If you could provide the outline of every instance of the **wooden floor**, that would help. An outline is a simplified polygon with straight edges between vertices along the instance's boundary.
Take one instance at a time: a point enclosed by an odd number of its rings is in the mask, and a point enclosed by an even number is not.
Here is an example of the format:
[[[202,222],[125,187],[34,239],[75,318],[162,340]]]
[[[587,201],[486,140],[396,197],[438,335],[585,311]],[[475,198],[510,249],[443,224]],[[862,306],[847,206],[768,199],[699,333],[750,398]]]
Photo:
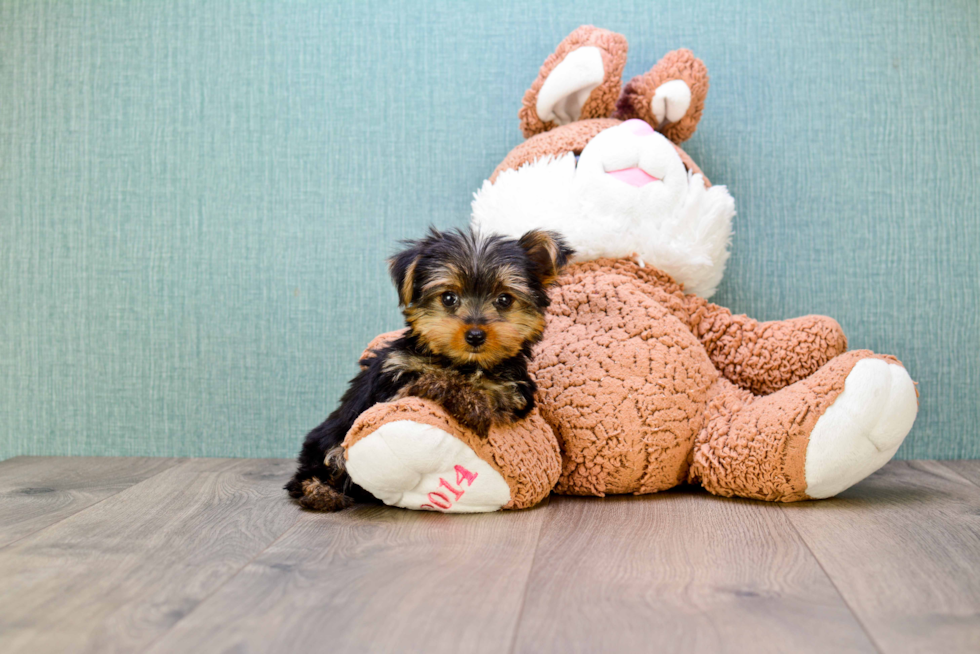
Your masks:
[[[293,466],[286,460],[18,458],[0,463],[0,652],[426,652],[535,652],[980,652],[980,462],[895,462],[835,500],[787,505],[717,498],[692,488],[643,497],[557,498],[531,511],[468,516],[450,516],[367,506],[332,515],[304,513],[288,502],[281,489]]]

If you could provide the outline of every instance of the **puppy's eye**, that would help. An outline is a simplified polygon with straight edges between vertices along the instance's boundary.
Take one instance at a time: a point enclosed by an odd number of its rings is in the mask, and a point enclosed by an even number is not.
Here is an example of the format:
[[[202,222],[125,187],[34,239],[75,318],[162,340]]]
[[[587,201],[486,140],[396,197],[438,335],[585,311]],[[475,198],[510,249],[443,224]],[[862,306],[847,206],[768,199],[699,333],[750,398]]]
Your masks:
[[[500,309],[504,309],[509,308],[513,302],[513,298],[510,294],[504,293],[497,297],[494,301],[495,306]]]
[[[442,294],[441,299],[442,304],[446,307],[453,307],[457,305],[459,301],[458,297],[455,293],[451,292],[446,292]]]

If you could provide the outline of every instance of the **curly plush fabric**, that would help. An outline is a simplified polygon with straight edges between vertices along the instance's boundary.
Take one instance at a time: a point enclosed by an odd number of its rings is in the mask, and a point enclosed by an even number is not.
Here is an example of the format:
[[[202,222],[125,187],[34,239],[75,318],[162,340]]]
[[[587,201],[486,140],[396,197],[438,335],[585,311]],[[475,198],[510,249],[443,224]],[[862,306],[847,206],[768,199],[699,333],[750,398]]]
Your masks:
[[[560,470],[560,453],[552,431],[536,410],[519,422],[504,428],[492,427],[487,438],[481,438],[471,431],[462,427],[434,402],[409,396],[392,402],[376,404],[359,417],[349,432],[344,443],[345,450],[386,423],[407,420],[436,427],[459,439],[496,470],[509,485],[511,500],[503,509],[522,509],[535,505],[549,494],[557,481]]]
[[[673,487],[687,478],[689,452],[700,429],[707,394],[718,375],[700,342],[678,317],[644,290],[648,280],[625,271],[639,271],[638,266],[600,260],[574,266],[563,276],[561,284],[552,291],[547,340],[537,349],[531,368],[539,384],[538,406],[562,446],[563,470],[555,491],[568,494],[647,493]]]
[[[689,324],[707,349],[714,364],[726,378],[758,395],[768,394],[810,375],[827,362],[847,350],[847,340],[838,322],[826,316],[812,315],[788,320],[760,323],[744,315],[733,316],[729,310],[691,297],[690,304],[692,312]]]
[[[558,125],[553,121],[543,122],[538,115],[536,106],[539,93],[548,76],[568,54],[580,48],[592,46],[598,48],[602,58],[604,78],[601,84],[593,90],[582,107],[580,119],[607,117],[612,113],[620,93],[622,72],[626,62],[628,46],[626,39],[622,35],[587,25],[578,28],[566,37],[542,65],[537,78],[525,94],[519,114],[521,129],[526,139],[554,128]]]
[[[759,322],[745,315],[734,315],[726,308],[715,305],[697,296],[685,294],[682,287],[662,271],[651,267],[641,267],[629,260],[602,259],[579,265],[582,270],[608,271],[627,276],[643,289],[645,294],[667,308],[688,327],[704,346],[714,366],[730,381],[758,395],[771,393],[810,375],[833,358],[847,351],[847,339],[837,321],[826,316],[814,315],[779,321]]]

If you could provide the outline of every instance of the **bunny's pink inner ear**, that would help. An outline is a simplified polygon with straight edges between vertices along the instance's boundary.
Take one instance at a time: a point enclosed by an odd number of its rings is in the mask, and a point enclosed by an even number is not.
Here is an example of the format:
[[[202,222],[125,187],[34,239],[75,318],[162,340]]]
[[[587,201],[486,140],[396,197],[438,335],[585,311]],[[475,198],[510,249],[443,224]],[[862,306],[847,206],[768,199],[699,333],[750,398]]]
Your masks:
[[[537,78],[525,95],[519,115],[522,132],[526,138],[565,124],[588,118],[606,118],[613,112],[621,89],[621,74],[626,61],[628,45],[623,35],[586,25],[578,28],[561,42],[555,52],[546,59]]]
[[[667,54],[649,71],[632,79],[625,87],[619,99],[614,117],[624,120],[636,118],[647,122],[676,144],[681,143],[692,136],[701,117],[709,84],[706,66],[690,50],[680,49]]]

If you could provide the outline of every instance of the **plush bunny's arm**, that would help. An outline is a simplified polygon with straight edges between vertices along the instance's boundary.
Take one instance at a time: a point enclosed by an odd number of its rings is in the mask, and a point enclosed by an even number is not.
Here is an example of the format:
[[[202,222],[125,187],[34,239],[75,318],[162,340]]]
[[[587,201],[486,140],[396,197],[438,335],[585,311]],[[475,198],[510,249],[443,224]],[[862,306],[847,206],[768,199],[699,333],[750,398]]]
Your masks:
[[[373,352],[384,347],[404,335],[406,330],[402,329],[384,333],[377,336],[373,339],[361,354],[359,361],[362,361],[366,358],[373,358]]]
[[[744,315],[732,315],[730,311],[694,296],[687,296],[690,313],[689,323],[693,332],[705,346],[713,363],[728,380],[758,395],[769,394],[809,376],[830,360],[847,350],[847,340],[840,326],[834,319],[824,316],[812,315],[781,321],[759,322]]]

